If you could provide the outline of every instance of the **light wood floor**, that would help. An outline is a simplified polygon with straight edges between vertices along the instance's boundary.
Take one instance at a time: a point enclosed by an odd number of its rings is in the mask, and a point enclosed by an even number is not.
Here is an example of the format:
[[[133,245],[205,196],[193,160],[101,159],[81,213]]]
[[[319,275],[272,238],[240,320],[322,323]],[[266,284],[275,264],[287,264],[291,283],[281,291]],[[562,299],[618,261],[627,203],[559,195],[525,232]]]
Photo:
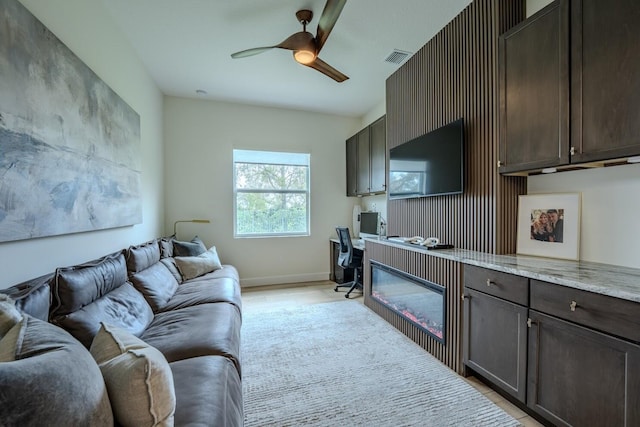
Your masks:
[[[289,285],[278,285],[242,288],[243,311],[252,312],[269,311],[280,308],[294,307],[309,304],[314,304],[345,300],[344,295],[348,288],[341,288],[339,292],[334,292],[335,283],[329,281]],[[499,394],[474,377],[463,378],[497,405],[502,408],[526,427],[543,426],[541,424],[511,403]],[[353,292],[350,300],[356,303],[364,303],[361,293]]]

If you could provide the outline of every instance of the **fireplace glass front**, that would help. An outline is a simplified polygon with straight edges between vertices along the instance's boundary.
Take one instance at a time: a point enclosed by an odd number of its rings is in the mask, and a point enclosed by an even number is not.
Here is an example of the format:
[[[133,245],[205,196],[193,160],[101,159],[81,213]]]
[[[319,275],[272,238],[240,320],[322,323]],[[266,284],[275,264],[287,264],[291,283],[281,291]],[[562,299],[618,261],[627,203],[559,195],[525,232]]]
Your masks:
[[[409,321],[443,344],[445,340],[444,332],[445,328],[445,291],[444,287],[375,261],[370,261],[371,267],[371,297]]]

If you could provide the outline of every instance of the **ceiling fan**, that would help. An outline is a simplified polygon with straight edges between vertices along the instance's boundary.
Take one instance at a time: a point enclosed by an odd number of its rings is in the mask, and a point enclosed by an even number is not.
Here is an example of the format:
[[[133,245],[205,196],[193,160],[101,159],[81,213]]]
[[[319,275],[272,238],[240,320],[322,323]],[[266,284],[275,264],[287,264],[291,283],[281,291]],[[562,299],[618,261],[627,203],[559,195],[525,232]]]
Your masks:
[[[335,69],[320,59],[318,55],[325,43],[344,7],[346,0],[328,0],[318,22],[317,33],[315,37],[310,33],[306,31],[306,27],[313,17],[313,12],[309,10],[299,10],[296,14],[297,19],[303,26],[303,30],[292,35],[277,45],[253,48],[234,53],[230,56],[235,59],[251,56],[261,53],[274,48],[279,48],[293,51],[294,59],[301,64],[314,69],[324,74],[338,82],[342,82],[348,79],[346,75]]]

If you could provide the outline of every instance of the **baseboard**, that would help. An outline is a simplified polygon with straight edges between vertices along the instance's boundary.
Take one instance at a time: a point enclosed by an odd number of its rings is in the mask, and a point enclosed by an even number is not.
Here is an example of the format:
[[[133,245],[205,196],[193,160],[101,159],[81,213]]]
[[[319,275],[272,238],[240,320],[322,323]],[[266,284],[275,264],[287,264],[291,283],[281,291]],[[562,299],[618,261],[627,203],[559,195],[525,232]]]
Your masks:
[[[324,281],[329,280],[330,275],[329,272],[322,272],[320,273],[314,273],[294,275],[274,276],[265,277],[243,278],[240,279],[241,287],[247,287],[262,286],[278,284],[283,284],[307,282]]]

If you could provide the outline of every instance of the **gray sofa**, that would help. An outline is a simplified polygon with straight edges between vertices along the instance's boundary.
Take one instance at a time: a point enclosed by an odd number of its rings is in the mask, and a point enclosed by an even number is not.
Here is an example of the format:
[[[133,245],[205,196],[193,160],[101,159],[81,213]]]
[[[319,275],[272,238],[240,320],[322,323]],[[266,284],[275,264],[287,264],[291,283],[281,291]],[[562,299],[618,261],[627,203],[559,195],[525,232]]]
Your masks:
[[[220,264],[214,247],[207,250],[198,238],[188,243],[170,239],[156,239],[84,264],[57,269],[54,273],[2,290],[22,315],[22,320],[11,323],[11,306],[0,315],[0,354],[0,425],[138,425],[137,415],[150,417],[152,425],[242,426],[243,422],[240,349],[241,301],[238,273],[234,266]],[[140,385],[144,391],[128,392],[137,375],[130,364],[143,363]],[[162,378],[164,365],[169,366],[170,374]],[[151,388],[154,381],[160,384],[158,393]],[[105,340],[109,343],[106,349],[96,347]]]

